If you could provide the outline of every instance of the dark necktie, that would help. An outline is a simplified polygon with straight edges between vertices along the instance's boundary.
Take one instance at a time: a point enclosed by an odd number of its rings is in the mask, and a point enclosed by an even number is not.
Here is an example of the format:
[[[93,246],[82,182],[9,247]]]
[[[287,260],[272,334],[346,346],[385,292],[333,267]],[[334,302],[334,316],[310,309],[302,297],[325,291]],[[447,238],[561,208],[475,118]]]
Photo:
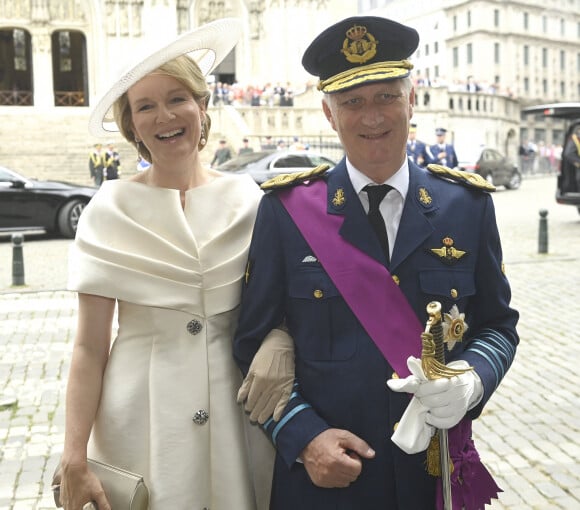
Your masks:
[[[368,218],[379,240],[381,246],[388,262],[390,262],[388,238],[385,223],[379,208],[380,204],[389,191],[393,189],[391,186],[384,184],[382,185],[368,185],[363,188],[368,194],[369,204]]]

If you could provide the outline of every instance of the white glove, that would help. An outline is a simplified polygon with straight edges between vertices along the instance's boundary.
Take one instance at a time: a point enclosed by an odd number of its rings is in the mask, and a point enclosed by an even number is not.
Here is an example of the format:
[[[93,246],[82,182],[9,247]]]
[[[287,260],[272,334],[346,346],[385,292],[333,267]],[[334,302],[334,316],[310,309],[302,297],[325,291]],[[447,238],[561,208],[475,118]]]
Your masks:
[[[264,424],[272,414],[275,421],[279,420],[291,394],[295,377],[294,348],[293,340],[287,332],[281,329],[274,329],[265,338],[251,363],[248,373],[239,390],[237,397],[238,404],[245,401],[245,410],[250,413],[250,420]]]
[[[426,423],[426,416],[428,409],[422,405],[417,397],[413,397],[406,409],[394,433],[391,438],[396,445],[408,454],[413,454],[426,450],[428,446],[435,429]],[[409,376],[404,379],[392,379],[387,382],[388,386],[394,391],[414,394],[423,382],[427,381],[421,366],[421,360],[412,356],[407,359],[407,365],[412,375]]]
[[[480,379],[473,369],[460,375],[427,381],[421,384],[415,393],[415,397],[429,410],[424,420],[429,424],[439,429],[449,429],[456,425],[465,415],[469,409],[475,405],[481,399],[483,392],[483,387]],[[468,368],[468,363],[463,360],[457,360],[446,365],[452,368]]]
[[[412,375],[404,379],[392,379],[387,382],[388,386],[394,391],[411,393],[415,395],[409,404],[402,417],[396,430],[391,439],[404,451],[409,454],[421,452],[427,448],[435,428],[449,429],[460,421],[469,409],[478,403],[484,393],[480,377],[472,369],[464,374],[447,379],[427,380],[422,369],[421,360],[410,356],[407,361],[407,365]],[[454,368],[466,368],[470,365],[464,360],[450,362],[447,366]]]

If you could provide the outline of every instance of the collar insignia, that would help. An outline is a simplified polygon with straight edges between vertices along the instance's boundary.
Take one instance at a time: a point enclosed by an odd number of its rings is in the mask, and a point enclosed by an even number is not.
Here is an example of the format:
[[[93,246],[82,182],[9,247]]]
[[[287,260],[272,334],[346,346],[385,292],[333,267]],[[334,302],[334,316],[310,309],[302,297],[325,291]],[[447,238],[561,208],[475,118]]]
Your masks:
[[[341,52],[345,55],[345,57],[350,63],[363,64],[373,58],[376,54],[376,49],[378,42],[372,34],[368,33],[367,28],[363,26],[355,24],[346,33]]]
[[[431,254],[440,259],[444,263],[448,265],[452,265],[456,263],[461,258],[466,255],[468,255],[466,251],[459,250],[453,246],[455,241],[450,237],[446,237],[442,240],[443,246],[439,248],[433,248],[429,250]]]
[[[427,189],[423,187],[420,187],[418,191],[418,198],[419,202],[423,204],[424,206],[428,206],[432,204],[432,199]]]
[[[332,204],[335,208],[339,208],[345,204],[345,198],[344,189],[342,188],[338,188],[335,192],[334,196],[332,199]]]

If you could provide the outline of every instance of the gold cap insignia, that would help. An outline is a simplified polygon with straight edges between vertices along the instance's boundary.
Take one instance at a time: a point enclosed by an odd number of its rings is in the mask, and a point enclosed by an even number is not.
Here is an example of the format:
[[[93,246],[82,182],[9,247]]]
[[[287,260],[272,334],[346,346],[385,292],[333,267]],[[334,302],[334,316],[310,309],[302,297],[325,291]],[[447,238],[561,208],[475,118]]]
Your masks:
[[[422,187],[418,189],[418,198],[420,202],[424,205],[431,205],[432,201],[432,199],[429,194],[426,188]]]
[[[342,49],[341,51],[349,62],[353,63],[362,64],[373,58],[376,54],[376,48],[378,43],[373,35],[369,33],[366,27],[356,24],[348,30],[347,30]]]
[[[438,258],[443,262],[448,265],[452,265],[456,263],[461,258],[468,253],[465,251],[459,250],[454,247],[454,241],[451,237],[447,236],[442,241],[443,246],[439,248],[433,248],[428,251]]]
[[[282,174],[272,178],[263,183],[260,187],[265,190],[271,189],[288,187],[318,178],[324,174],[330,168],[330,164],[322,164],[309,171],[291,173],[289,174]]]
[[[345,203],[345,198],[344,189],[342,188],[338,188],[335,192],[334,196],[332,200],[332,203],[334,207],[338,208],[344,205]]]

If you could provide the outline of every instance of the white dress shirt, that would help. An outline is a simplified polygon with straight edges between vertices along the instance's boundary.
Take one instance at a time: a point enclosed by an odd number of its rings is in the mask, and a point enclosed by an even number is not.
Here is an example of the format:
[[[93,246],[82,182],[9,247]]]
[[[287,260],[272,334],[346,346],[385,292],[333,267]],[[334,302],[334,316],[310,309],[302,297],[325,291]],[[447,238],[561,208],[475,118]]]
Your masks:
[[[386,196],[380,204],[380,211],[385,222],[389,244],[390,257],[392,257],[393,250],[396,240],[398,230],[409,185],[409,171],[407,158],[405,158],[402,166],[397,172],[383,183],[377,183],[373,181],[359,170],[355,168],[347,158],[346,161],[347,171],[355,192],[357,193],[365,211],[368,215],[369,205],[368,194],[362,189],[369,184],[389,184],[393,189]]]

